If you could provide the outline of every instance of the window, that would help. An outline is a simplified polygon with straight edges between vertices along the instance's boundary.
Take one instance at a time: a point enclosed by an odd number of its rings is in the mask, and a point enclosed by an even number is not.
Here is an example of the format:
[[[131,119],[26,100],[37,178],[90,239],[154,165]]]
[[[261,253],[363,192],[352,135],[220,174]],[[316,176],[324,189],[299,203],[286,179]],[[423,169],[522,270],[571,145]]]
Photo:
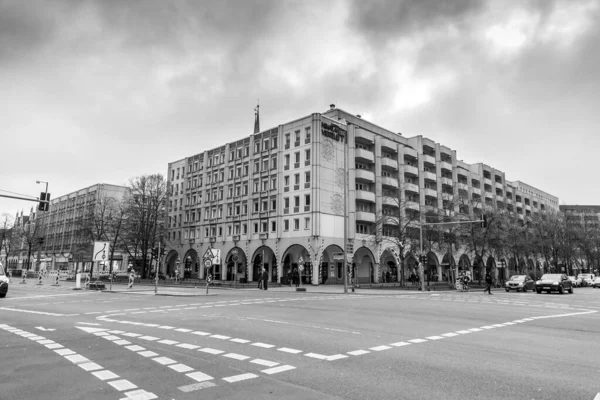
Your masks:
[[[255,174],[259,172],[260,168],[260,164],[258,160],[257,159],[254,163],[254,167],[253,171]]]
[[[284,230],[285,232],[289,231],[289,220],[285,219],[287,220],[282,221],[284,222]]]
[[[249,167],[247,163],[245,166],[244,164],[243,171],[244,171],[243,176],[248,176],[249,172]]]
[[[289,208],[289,197],[285,197],[287,198],[284,198],[284,208]]]
[[[306,188],[310,187],[310,183],[311,175],[310,171],[306,171],[305,174],[305,188]]]
[[[254,212],[258,212],[259,210],[259,205],[258,201],[254,201],[253,204],[253,210]]]
[[[262,161],[262,171],[267,171],[269,168],[269,162],[268,158],[264,158]]]
[[[294,177],[294,185],[299,185],[300,183],[300,174],[295,174]]]
[[[299,230],[299,219],[294,219],[294,229],[295,231]]]
[[[218,236],[222,236],[222,227],[219,227],[218,230]]]
[[[310,209],[310,194],[306,194],[305,197],[305,211],[309,211]]]
[[[254,223],[253,226],[253,233],[258,233],[259,225],[258,223]]]
[[[295,141],[296,145],[299,145],[300,141],[300,130],[296,130],[295,133]]]
[[[285,147],[288,148],[289,148],[290,144],[290,135],[291,134],[287,133],[285,135]]]
[[[259,181],[254,181],[253,184],[253,193],[258,193],[259,191]]]
[[[290,165],[290,155],[288,154],[287,153],[284,157],[284,167],[286,170],[289,169]]]
[[[311,135],[310,128],[305,128],[305,143],[310,143],[311,139]]]
[[[300,198],[299,196],[295,196],[294,199],[294,207],[299,207],[300,205]]]
[[[277,187],[277,181],[276,177],[272,177],[271,180],[271,190],[275,190]]]
[[[356,190],[360,190],[369,191],[369,186],[368,184],[360,183],[356,183]]]
[[[269,149],[269,138],[265,138],[264,140],[263,138],[263,151],[265,151]]]
[[[276,221],[271,221],[271,232],[275,232],[276,230]]]
[[[247,145],[244,149],[244,157],[248,157],[249,153],[249,148]]]
[[[246,203],[244,203],[242,207],[243,213],[241,214],[246,215],[248,212],[248,207]]]
[[[247,224],[245,222],[242,226],[242,232],[243,234],[247,234],[248,230],[247,228]]]
[[[309,163],[310,163],[310,158],[311,152],[310,154],[310,149],[307,149],[305,152],[305,165]]]
[[[309,219],[308,217],[304,219],[305,224],[304,225],[304,229],[306,230],[310,229],[310,217]]]
[[[262,181],[262,190],[263,192],[268,191],[268,187],[269,181],[266,179]]]
[[[231,236],[232,234],[232,226],[230,225],[227,226],[228,236]]]
[[[233,189],[234,188],[230,187],[228,189],[228,198],[231,198],[233,194]]]
[[[243,195],[247,195],[248,193],[248,185],[246,182],[243,186],[243,190],[242,193]]]
[[[262,205],[261,210],[264,212],[268,211],[268,202],[269,201],[266,200],[262,201]]]
[[[239,148],[237,150],[237,158],[240,159],[242,158],[242,150],[243,149]]]
[[[254,152],[255,154],[260,152],[260,143],[259,141],[255,141],[254,146]]]
[[[368,234],[368,228],[366,225],[362,224],[357,224],[356,227],[356,232],[362,234]]]
[[[284,179],[284,186],[289,186],[289,176],[285,176]]]
[[[234,175],[234,171],[232,167],[230,167],[229,170],[228,175],[228,179],[231,180],[232,180]]]
[[[235,156],[235,151],[233,150],[230,151],[230,155],[229,159],[230,161],[234,160]]]
[[[261,225],[261,232],[267,232],[268,230],[268,223],[266,222],[262,222]]]
[[[271,202],[271,210],[274,211],[275,211],[277,207],[276,208],[277,204],[277,200],[276,199],[272,199]]]
[[[271,159],[271,169],[276,169],[277,167],[277,158],[276,156],[272,156]]]
[[[271,142],[272,140],[272,147],[273,149],[277,148],[277,137],[272,137]]]
[[[300,161],[300,152],[296,152],[294,153],[295,159],[295,163],[299,163]]]

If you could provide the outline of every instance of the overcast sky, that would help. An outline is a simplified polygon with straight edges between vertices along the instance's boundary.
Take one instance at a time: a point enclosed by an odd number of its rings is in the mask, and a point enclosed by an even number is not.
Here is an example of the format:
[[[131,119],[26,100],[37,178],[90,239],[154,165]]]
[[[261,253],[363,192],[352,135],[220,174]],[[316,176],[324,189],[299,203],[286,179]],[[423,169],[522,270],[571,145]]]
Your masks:
[[[98,183],[125,184],[130,177],[148,173],[166,173],[168,163],[252,134],[255,102],[260,98],[262,130],[309,114],[327,110],[330,103],[406,136],[424,135],[457,151],[457,157],[469,163],[482,162],[504,171],[508,180],[520,180],[559,197],[561,204],[600,204],[600,1],[441,1],[437,0],[319,1],[129,1],[125,0],[71,1],[0,0],[0,190],[35,196],[44,188],[36,180],[48,181],[53,198]],[[0,213],[28,210],[36,203],[0,198]]]

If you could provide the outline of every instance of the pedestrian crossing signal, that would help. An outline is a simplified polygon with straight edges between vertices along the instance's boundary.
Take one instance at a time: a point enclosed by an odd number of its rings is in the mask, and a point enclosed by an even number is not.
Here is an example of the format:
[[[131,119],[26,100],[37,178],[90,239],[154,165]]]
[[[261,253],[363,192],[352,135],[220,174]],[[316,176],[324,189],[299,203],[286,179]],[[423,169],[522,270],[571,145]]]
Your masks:
[[[49,211],[49,206],[50,194],[45,192],[41,192],[40,195],[38,207],[38,211]]]

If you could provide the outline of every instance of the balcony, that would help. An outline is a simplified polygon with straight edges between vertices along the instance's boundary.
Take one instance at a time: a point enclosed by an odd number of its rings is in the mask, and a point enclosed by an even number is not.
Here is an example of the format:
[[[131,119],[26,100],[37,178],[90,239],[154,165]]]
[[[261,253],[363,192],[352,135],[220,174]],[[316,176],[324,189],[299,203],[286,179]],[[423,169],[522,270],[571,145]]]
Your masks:
[[[531,211],[531,206],[527,204],[525,206],[525,210],[530,211]]]
[[[406,155],[410,156],[415,159],[417,159],[418,155],[417,151],[415,149],[408,147],[404,146],[406,147],[403,147],[403,153]]]
[[[380,144],[382,148],[389,152],[396,153],[397,151],[397,144],[394,142],[388,139],[381,137],[380,140]]]
[[[452,171],[452,165],[449,163],[445,161],[442,161],[440,164],[441,168],[450,171]]]
[[[355,179],[370,182],[375,182],[375,175],[373,172],[365,170],[360,169],[356,169],[355,172]]]
[[[407,174],[415,176],[418,176],[418,169],[417,167],[406,164],[404,166],[404,172]]]
[[[396,189],[398,189],[399,185],[398,184],[398,180],[394,178],[388,177],[382,177],[382,185],[392,187]]]
[[[376,199],[375,193],[367,191],[361,190],[356,190],[355,194],[356,200],[359,200],[368,202],[375,203],[375,197]]]
[[[416,201],[412,201],[408,200],[404,205],[407,209],[418,211],[422,210],[421,209],[421,206]]]
[[[434,156],[423,154],[422,157],[423,162],[433,164],[431,165],[436,165],[436,161]]]
[[[293,209],[294,214],[295,213],[298,213],[300,208],[299,206],[295,206]]]
[[[502,182],[495,182],[495,187],[499,189],[503,189],[504,186],[503,186]]]
[[[459,190],[468,191],[469,188],[467,184],[465,183],[459,182],[457,185],[457,186]]]
[[[393,197],[383,196],[382,200],[382,204],[388,206],[396,208],[400,207],[399,206],[399,202],[398,197]]]
[[[394,170],[395,171],[399,170],[398,169],[398,162],[395,160],[391,158],[386,157],[382,157],[381,159],[381,163],[382,167],[386,167]]]
[[[506,198],[505,202],[508,204],[513,204],[513,200],[509,198]]]
[[[423,188],[423,194],[427,197],[437,198],[437,190],[436,190],[429,188]]]
[[[481,194],[481,190],[480,188],[472,187],[471,190],[472,190],[472,194],[476,194],[480,196]]]
[[[355,160],[360,160],[372,163],[374,162],[374,153],[368,150],[358,148],[356,149],[355,150]]]
[[[504,196],[500,195],[496,195],[495,197],[496,201],[503,202],[505,201]]]
[[[235,243],[236,242],[240,240],[240,235],[233,235],[232,239]]]
[[[487,178],[483,178],[484,185],[485,184],[490,185],[491,187],[492,183],[491,179]]]
[[[214,236],[210,237],[209,238],[209,242],[211,243],[215,243],[216,241],[216,237]]]
[[[522,203],[521,201],[517,201],[516,204],[515,204],[517,208],[522,208]]]
[[[357,128],[359,129],[355,129],[355,139],[363,139],[358,141],[361,141],[366,142],[370,144],[374,144],[374,134],[363,129]]]
[[[370,212],[362,211],[357,211],[356,214],[356,221],[361,221],[373,223],[375,222],[375,214]]]
[[[418,193],[420,192],[419,187],[418,185],[411,183],[405,183],[404,186],[404,190],[407,191]]]
[[[304,187],[305,188],[310,188],[310,182],[305,182]]]
[[[442,177],[441,180],[442,185],[451,186],[452,188],[453,184],[453,180],[450,178]]]
[[[432,181],[437,181],[437,178],[435,173],[431,172],[423,171],[423,175],[424,179],[425,179]]]

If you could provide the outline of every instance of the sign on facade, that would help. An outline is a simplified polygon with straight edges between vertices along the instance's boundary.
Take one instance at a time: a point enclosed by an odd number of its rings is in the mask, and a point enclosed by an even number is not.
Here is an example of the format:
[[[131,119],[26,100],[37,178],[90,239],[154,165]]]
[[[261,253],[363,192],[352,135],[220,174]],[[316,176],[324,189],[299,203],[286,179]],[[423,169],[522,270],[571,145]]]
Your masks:
[[[336,261],[343,261],[344,259],[344,253],[333,253],[333,260]]]

